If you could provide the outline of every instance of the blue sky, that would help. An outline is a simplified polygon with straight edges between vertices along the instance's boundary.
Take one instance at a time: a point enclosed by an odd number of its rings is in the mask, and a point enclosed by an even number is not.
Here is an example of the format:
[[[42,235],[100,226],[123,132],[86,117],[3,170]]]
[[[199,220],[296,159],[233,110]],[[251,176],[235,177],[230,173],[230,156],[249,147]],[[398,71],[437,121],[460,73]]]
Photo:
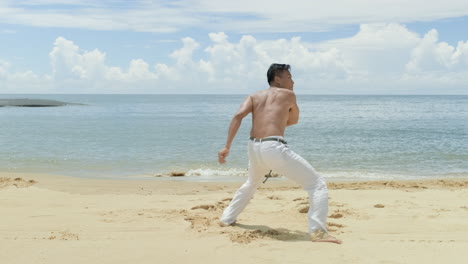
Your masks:
[[[0,93],[236,93],[245,94],[267,87],[265,73],[270,63],[276,62],[292,64],[296,92],[307,94],[468,94],[468,5],[462,1],[399,1],[386,2],[369,0],[337,1],[268,1],[268,6],[262,1],[153,1],[25,0],[21,1],[0,1]]]

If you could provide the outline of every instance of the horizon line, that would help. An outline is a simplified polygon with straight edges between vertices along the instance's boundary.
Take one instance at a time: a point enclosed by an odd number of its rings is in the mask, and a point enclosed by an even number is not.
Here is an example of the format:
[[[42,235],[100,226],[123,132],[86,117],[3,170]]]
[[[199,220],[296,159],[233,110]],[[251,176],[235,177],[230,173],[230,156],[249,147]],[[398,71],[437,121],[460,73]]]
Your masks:
[[[0,96],[7,95],[50,95],[248,95],[252,93],[191,93],[0,93]],[[468,96],[468,92],[467,94],[322,94],[300,93],[296,93],[296,95],[304,95],[327,96]]]

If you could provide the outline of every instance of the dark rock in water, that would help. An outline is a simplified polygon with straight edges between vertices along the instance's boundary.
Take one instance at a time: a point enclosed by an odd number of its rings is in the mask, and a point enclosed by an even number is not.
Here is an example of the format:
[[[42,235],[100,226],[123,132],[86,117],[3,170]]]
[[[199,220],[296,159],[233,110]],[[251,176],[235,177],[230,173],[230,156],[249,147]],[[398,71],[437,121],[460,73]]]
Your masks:
[[[70,103],[53,100],[41,99],[0,99],[0,107],[8,106],[17,107],[55,107],[69,105],[81,105],[83,104]]]

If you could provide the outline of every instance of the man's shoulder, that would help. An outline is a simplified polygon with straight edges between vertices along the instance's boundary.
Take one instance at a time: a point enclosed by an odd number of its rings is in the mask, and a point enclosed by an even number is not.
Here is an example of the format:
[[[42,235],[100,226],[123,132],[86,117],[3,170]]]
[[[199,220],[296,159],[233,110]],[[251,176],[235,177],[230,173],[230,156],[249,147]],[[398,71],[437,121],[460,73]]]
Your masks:
[[[278,89],[277,93],[279,93],[277,94],[283,97],[290,98],[294,98],[295,96],[295,95],[294,91],[287,89]]]
[[[294,91],[287,89],[277,88],[274,92],[279,94],[286,95],[295,95]],[[263,89],[265,90],[260,90],[253,93],[248,96],[257,96],[266,94],[270,92],[269,89]]]
[[[290,95],[295,95],[294,91],[293,90],[285,89],[279,89],[279,91],[285,94]]]
[[[294,101],[295,99],[295,95],[294,91],[286,89],[277,89],[274,91],[268,90],[270,89],[264,89],[266,90],[261,90],[253,93],[248,96],[247,98],[251,98],[253,101],[262,100],[262,98],[266,98],[274,94],[274,98],[275,97],[281,100],[290,100]]]
[[[258,91],[257,91],[248,95],[247,97],[254,98],[264,96],[262,95],[266,94],[266,90],[260,90]]]

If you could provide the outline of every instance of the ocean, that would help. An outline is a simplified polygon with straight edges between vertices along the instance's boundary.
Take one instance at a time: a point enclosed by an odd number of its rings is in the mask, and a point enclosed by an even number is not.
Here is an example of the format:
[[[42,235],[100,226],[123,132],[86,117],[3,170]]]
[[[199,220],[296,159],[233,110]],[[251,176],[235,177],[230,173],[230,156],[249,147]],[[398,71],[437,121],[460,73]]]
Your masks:
[[[171,172],[183,172],[186,176],[177,179],[199,181],[244,180],[247,174],[247,146],[251,120],[250,116],[246,117],[234,141],[227,164],[221,165],[217,164],[217,152],[224,145],[230,120],[246,95],[0,95],[1,99],[12,98],[49,99],[82,104],[57,107],[0,107],[0,171],[46,173],[91,178],[160,179],[175,179],[167,177]],[[298,103],[301,111],[299,124],[287,128],[285,135],[291,149],[305,158],[327,179],[346,180],[411,179],[468,177],[468,96],[421,96],[321,95],[297,95]]]

